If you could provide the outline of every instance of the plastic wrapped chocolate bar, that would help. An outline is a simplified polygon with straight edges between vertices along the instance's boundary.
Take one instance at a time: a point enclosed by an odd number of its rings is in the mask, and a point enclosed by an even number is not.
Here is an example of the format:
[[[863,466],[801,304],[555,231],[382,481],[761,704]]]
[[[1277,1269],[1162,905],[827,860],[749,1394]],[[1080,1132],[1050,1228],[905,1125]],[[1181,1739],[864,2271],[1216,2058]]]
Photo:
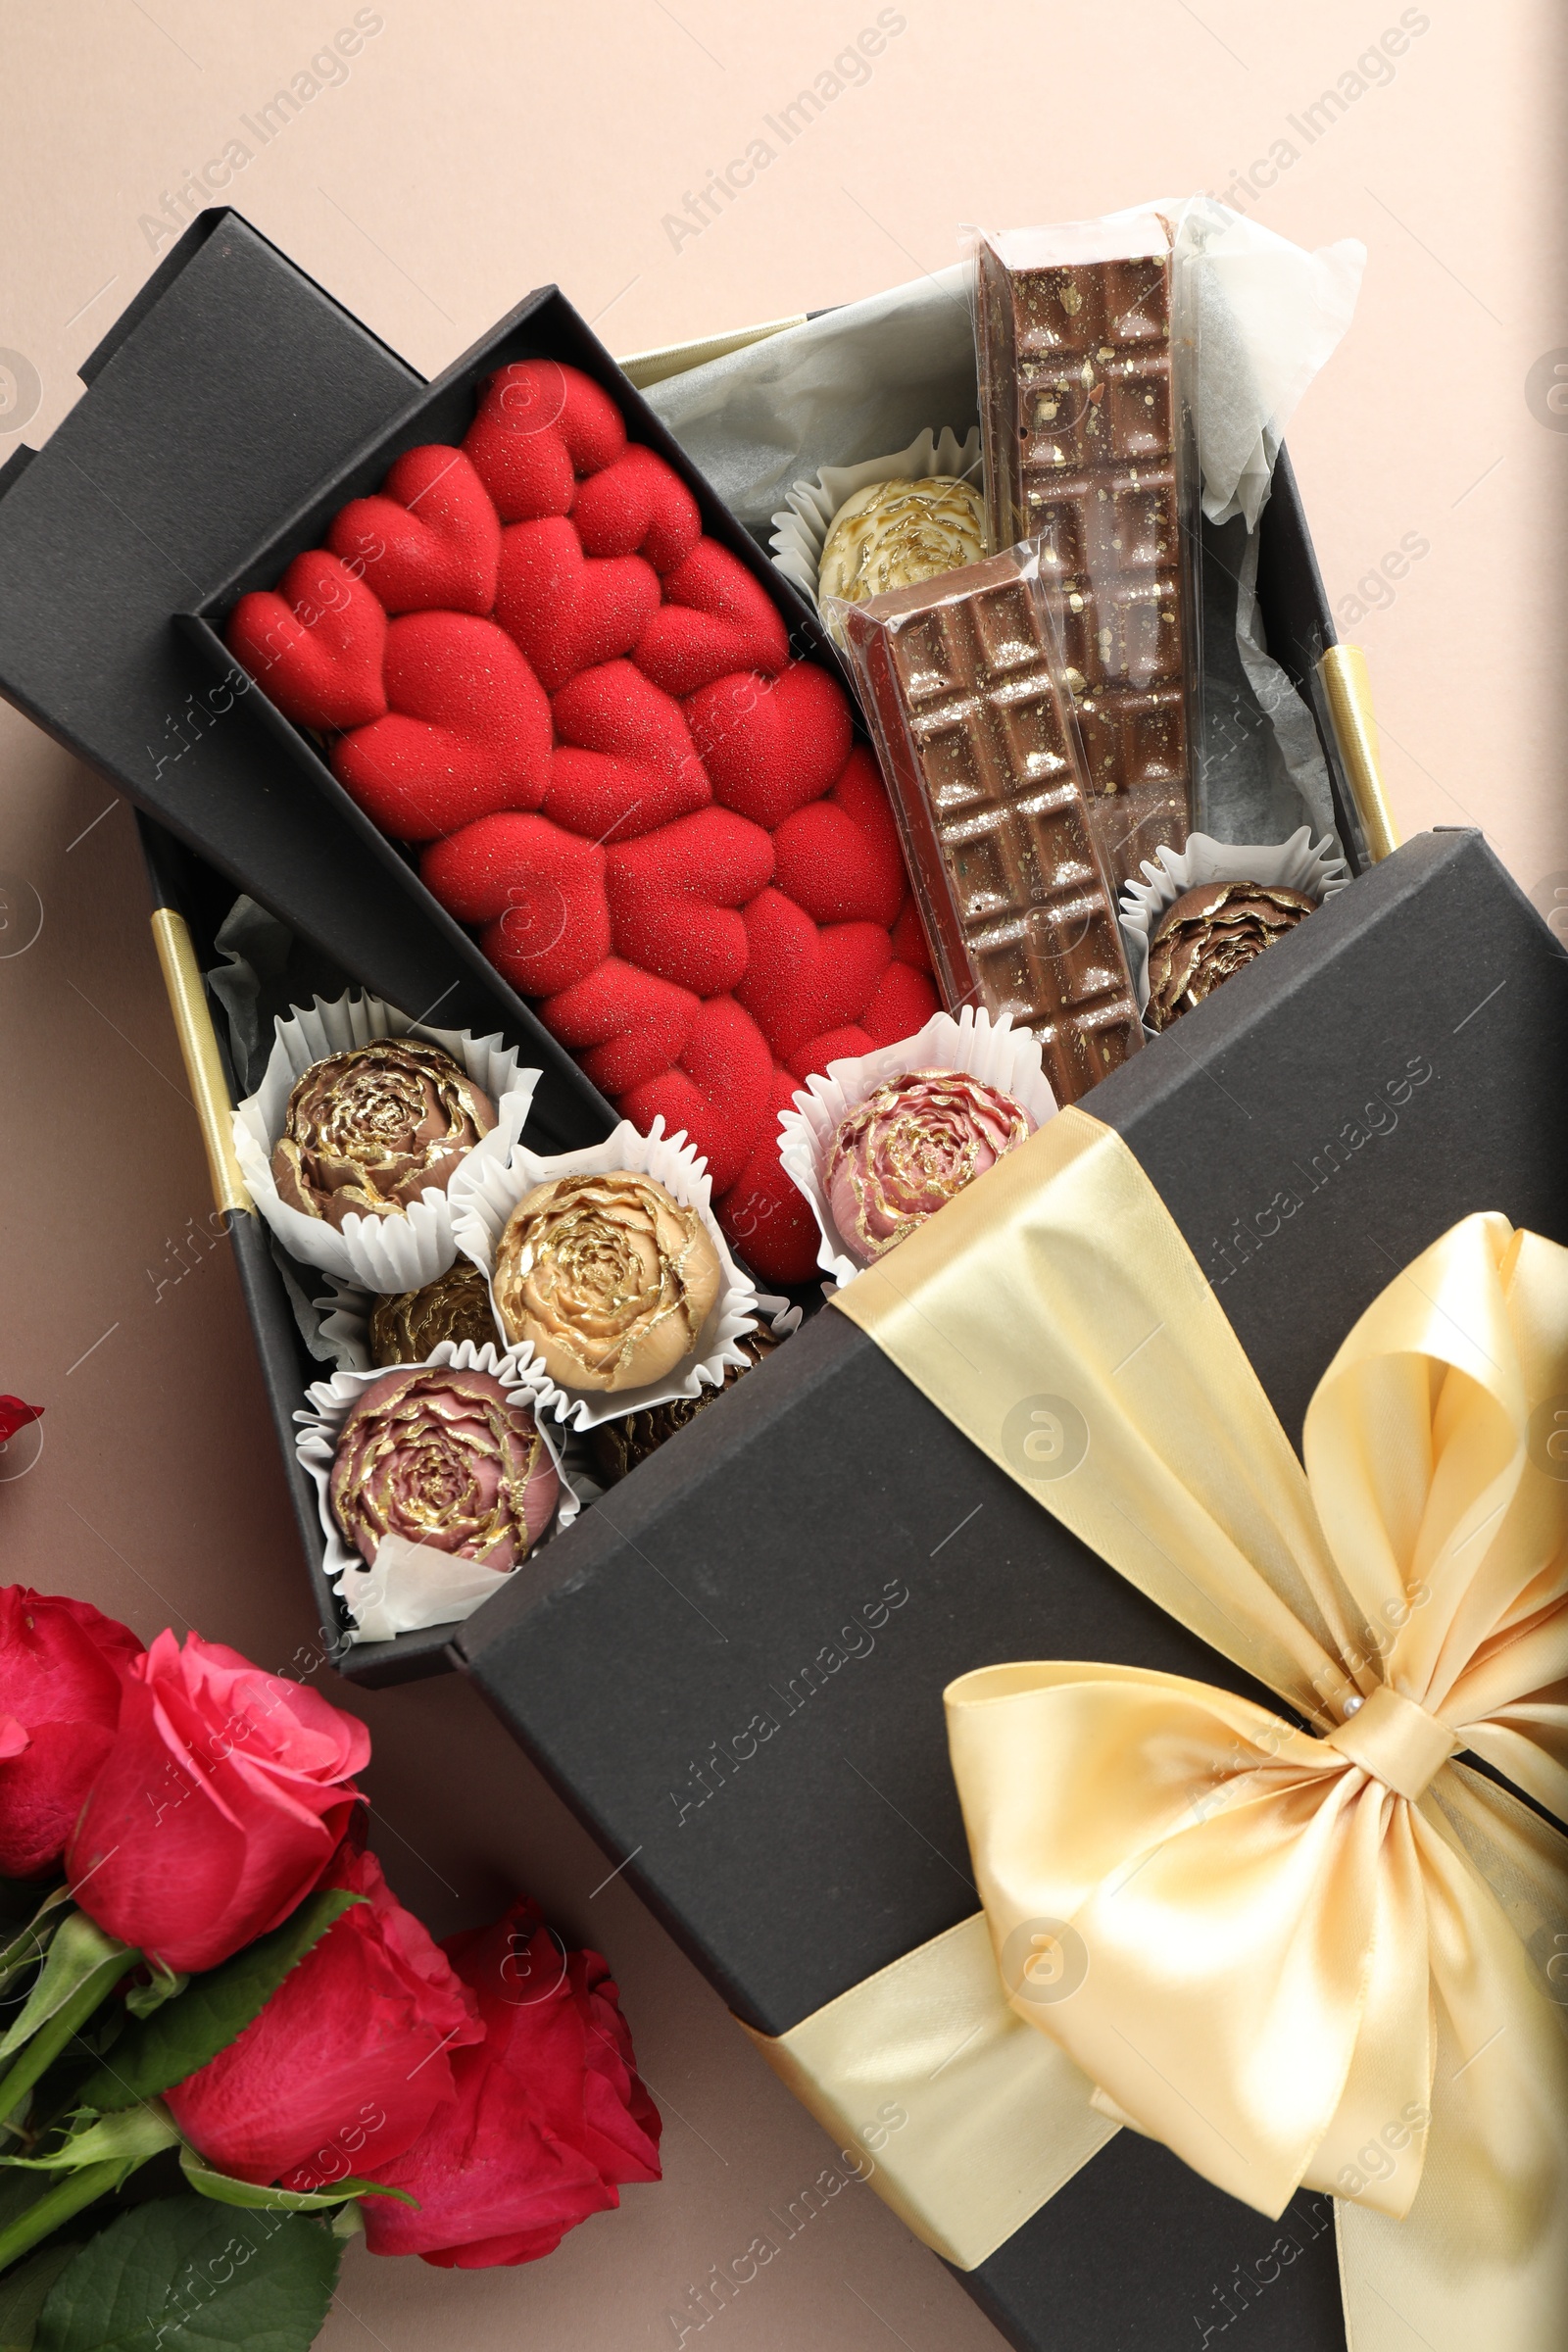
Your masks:
[[[1058,1102],[1073,1101],[1141,1046],[1142,1033],[1107,875],[1088,816],[1080,747],[1037,550],[1025,546],[918,585],[855,604],[830,599],[824,610],[842,626],[896,808],[948,1009],[975,1002],[1029,1028],[1043,1046],[1047,1075]]]
[[[1183,413],[1172,365],[1170,234],[1160,214],[1145,214],[977,237],[976,322],[989,537],[994,549],[1035,540],[1056,616],[1083,739],[1095,831],[1117,885],[1133,876],[1162,842],[1179,850],[1187,834],[1196,727],[1197,604],[1188,552],[1196,542],[1196,466],[1188,462]]]

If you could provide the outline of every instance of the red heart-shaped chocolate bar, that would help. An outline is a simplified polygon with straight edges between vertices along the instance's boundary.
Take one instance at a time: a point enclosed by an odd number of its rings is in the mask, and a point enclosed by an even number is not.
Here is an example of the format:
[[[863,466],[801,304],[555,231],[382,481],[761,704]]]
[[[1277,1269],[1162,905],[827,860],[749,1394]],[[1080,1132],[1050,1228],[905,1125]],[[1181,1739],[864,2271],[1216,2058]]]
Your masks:
[[[892,956],[886,928],[870,922],[849,922],[819,930],[802,908],[775,888],[763,891],[745,910],[749,949],[747,972],[736,994],[755,1019],[778,1059],[787,1063],[796,1050],[821,1034],[857,1020],[870,1001]]]
[[[507,633],[488,620],[443,611],[402,615],[387,626],[385,671],[390,712],[339,739],[331,754],[334,773],[376,823],[398,840],[422,841],[450,833],[473,819],[504,808],[536,808],[548,785],[551,731],[549,703],[520,653]]]
[[[683,1050],[702,1004],[698,995],[611,955],[584,978],[540,1005],[541,1017],[553,1035],[575,1052],[587,1076],[613,1100],[671,1068]]]
[[[811,1279],[816,1228],[777,1158],[777,1116],[807,1075],[919,1030],[937,1004],[891,808],[873,760],[852,745],[850,704],[826,666],[790,659],[785,621],[761,581],[718,541],[702,536],[699,499],[655,451],[628,443],[617,407],[588,375],[542,358],[501,368],[484,384],[462,450],[430,444],[401,455],[378,491],[342,509],[323,548],[296,559],[274,595],[243,598],[230,621],[229,646],[289,716],[331,735],[335,772],[394,838],[423,844],[423,879],[628,1120],[685,1133],[709,1164],[720,1225],[760,1275],[776,1282]]]
[[[441,608],[473,614],[487,614],[495,600],[502,526],[486,489],[464,452],[444,445],[426,445],[406,452],[393,466],[378,495],[353,501],[334,517],[328,536],[330,547],[351,570],[358,570],[388,613]]]
[[[552,707],[557,733],[566,744],[649,765],[695,793],[700,786],[704,801],[711,797],[706,772],[696,752],[682,709],[628,662],[616,660],[580,673],[555,695]]]
[[[294,559],[275,591],[253,592],[239,599],[225,633],[229,648],[285,716],[298,723],[323,730],[352,727],[376,719],[388,707],[382,672],[388,627],[384,610],[364,583],[328,551],[312,549]]]
[[[463,445],[505,522],[568,514],[573,501],[576,475],[590,474],[609,465],[625,447],[625,427],[612,400],[590,378],[552,360],[540,359],[506,367],[490,377],[481,390],[475,418]]]
[[[719,543],[704,538],[682,564],[663,577],[664,602],[652,615],[636,645],[633,661],[646,675],[671,695],[686,696],[739,670],[778,673],[788,661],[788,639],[779,611],[750,572]]]
[[[710,789],[699,763],[693,758],[675,774],[611,755],[564,744],[552,755],[550,785],[541,808],[552,820],[584,837],[618,846],[710,804]]]
[[[655,570],[637,556],[596,561],[585,558],[570,517],[559,516],[509,525],[503,535],[494,617],[513,636],[547,691],[554,692],[578,672],[631,651],[660,611],[661,585]]]
[[[631,444],[610,464],[579,485],[571,512],[584,551],[592,557],[607,558],[639,554],[661,574],[671,571],[691,554],[701,535],[701,517],[695,498],[664,461],[644,446]]]
[[[695,694],[684,706],[696,750],[706,767],[716,800],[771,829],[797,808],[826,793],[843,770],[852,743],[850,708],[842,691],[824,668],[799,661],[773,680],[750,673],[724,678]]]
[[[745,974],[748,956],[747,928],[737,909],[756,897],[768,881],[773,867],[772,842],[766,832],[729,810],[710,807],[609,853],[606,877],[615,950],[623,958],[708,998],[729,992]]]
[[[610,920],[604,886],[605,853],[599,846],[566,833],[535,813],[510,812],[480,819],[424,852],[420,875],[443,906],[461,921],[486,926],[480,942],[489,957],[521,994],[549,997],[585,978],[611,952]]]
[[[629,1091],[620,1101],[621,1113],[646,1131],[656,1116],[663,1116],[667,1133],[684,1131],[695,1150],[706,1159],[715,1196],[723,1194],[745,1165],[754,1142],[768,1117],[772,1087],[772,1062],[766,1045],[750,1018],[731,996],[715,996],[702,1004],[675,1068]]]

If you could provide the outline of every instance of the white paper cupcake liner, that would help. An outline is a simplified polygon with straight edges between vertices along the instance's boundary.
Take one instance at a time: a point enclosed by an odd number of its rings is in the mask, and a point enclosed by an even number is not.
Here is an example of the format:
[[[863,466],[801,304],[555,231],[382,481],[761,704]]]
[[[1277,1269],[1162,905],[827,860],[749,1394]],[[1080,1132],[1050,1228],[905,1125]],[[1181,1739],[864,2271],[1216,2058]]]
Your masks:
[[[520,1066],[520,1054],[494,1035],[483,1039],[412,1021],[398,1009],[371,996],[346,996],[330,1004],[321,1000],[275,1020],[275,1040],[262,1085],[233,1111],[235,1148],[255,1204],[291,1256],[341,1281],[374,1293],[420,1289],[448,1268],[458,1253],[448,1194],[430,1187],[403,1214],[384,1218],[350,1214],[340,1229],[287,1205],[279,1198],[270,1162],[284,1126],[290,1093],[305,1071],[327,1056],[389,1035],[414,1037],[443,1048],[490,1098],[497,1110],[497,1126],[473,1148],[468,1159],[504,1160],[522,1132],[540,1071]]]
[[[620,1391],[566,1391],[550,1383],[556,1418],[585,1431],[605,1421],[700,1393],[702,1386],[721,1387],[727,1367],[748,1361],[734,1342],[757,1327],[758,1295],[732,1257],[710,1210],[711,1186],[705,1163],[681,1133],[666,1138],[661,1116],[647,1135],[623,1120],[603,1143],[573,1153],[541,1157],[517,1144],[505,1165],[473,1155],[454,1181],[453,1205],[457,1244],[492,1279],[496,1250],[514,1206],[535,1186],[571,1174],[606,1174],[624,1169],[654,1177],[681,1205],[697,1209],[720,1259],[721,1290],[693,1349],[662,1382]]]
[[[1162,914],[1187,890],[1214,882],[1240,880],[1290,888],[1313,898],[1317,904],[1347,887],[1351,879],[1346,862],[1327,834],[1313,846],[1309,826],[1303,825],[1284,843],[1269,845],[1224,844],[1200,833],[1191,834],[1182,853],[1162,844],[1154,859],[1142,862],[1143,881],[1129,880],[1123,887],[1117,911],[1141,1015],[1149,1004],[1148,962],[1151,936]],[[1161,1034],[1146,1028],[1146,1036]]]
[[[298,1457],[316,1484],[325,1544],[324,1568],[352,1620],[351,1642],[386,1641],[401,1633],[464,1620],[506,1584],[516,1570],[502,1571],[393,1536],[383,1539],[372,1566],[344,1538],[329,1502],[329,1481],[338,1441],[348,1411],[371,1383],[419,1367],[399,1366],[356,1371],[344,1369],[308,1390],[311,1405],[296,1412]],[[443,1341],[427,1360],[430,1365],[481,1371],[496,1376],[512,1400],[529,1408],[563,1484],[552,1523],[530,1547],[530,1554],[576,1519],[580,1505],[544,1408],[547,1396],[554,1394],[531,1359],[532,1351]]]
[[[1058,1104],[1044,1074],[1042,1049],[1026,1029],[1014,1030],[1006,1013],[994,1020],[983,1007],[964,1006],[956,1017],[940,1011],[914,1036],[865,1055],[829,1062],[826,1074],[813,1075],[794,1099],[794,1107],[779,1112],[781,1164],[810,1206],[820,1234],[817,1263],[842,1288],[861,1270],[834,1224],[824,1181],[826,1159],[839,1122],[879,1087],[907,1071],[923,1068],[959,1070],[1013,1097],[1041,1126],[1055,1113]]]
[[[981,462],[980,432],[976,425],[960,439],[950,427],[925,429],[905,451],[851,466],[824,466],[814,478],[798,480],[786,494],[786,507],[770,516],[774,527],[770,540],[775,564],[816,607],[818,603],[818,568],[827,533],[840,508],[858,491],[875,481],[949,476],[978,480]]]

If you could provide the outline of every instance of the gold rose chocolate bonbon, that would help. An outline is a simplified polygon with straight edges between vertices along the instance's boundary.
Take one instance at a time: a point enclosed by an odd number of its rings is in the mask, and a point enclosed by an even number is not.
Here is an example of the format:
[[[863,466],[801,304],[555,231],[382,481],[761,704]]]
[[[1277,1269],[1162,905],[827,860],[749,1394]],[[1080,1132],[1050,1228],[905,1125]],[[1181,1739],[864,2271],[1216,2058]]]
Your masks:
[[[643,1389],[665,1378],[695,1348],[723,1284],[719,1257],[697,1209],[683,1206],[651,1175],[622,1170],[561,1177],[532,1188],[514,1207],[497,1246],[492,1285],[496,1307],[511,1343],[532,1343],[550,1377],[568,1390],[616,1392]]]
[[[469,1342],[478,1347],[495,1344],[497,1335],[485,1277],[478,1267],[461,1258],[443,1274],[421,1289],[378,1296],[368,1319],[371,1363],[377,1367],[423,1363],[441,1342]]]

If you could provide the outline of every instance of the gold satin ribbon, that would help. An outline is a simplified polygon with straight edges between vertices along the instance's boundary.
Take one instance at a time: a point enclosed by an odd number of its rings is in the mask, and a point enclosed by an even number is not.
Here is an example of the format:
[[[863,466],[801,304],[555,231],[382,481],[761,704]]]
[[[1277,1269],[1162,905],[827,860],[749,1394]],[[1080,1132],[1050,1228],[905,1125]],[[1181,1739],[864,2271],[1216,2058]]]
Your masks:
[[[1465,1747],[1558,1814],[1568,1812],[1568,1492],[1548,1444],[1558,1398],[1568,1407],[1568,1252],[1489,1213],[1466,1218],[1396,1277],[1355,1325],[1321,1381],[1305,1420],[1303,1472],[1214,1296],[1152,1187],[1118,1136],[1069,1108],[834,1299],[975,1444],[1133,1584],[1284,1700],[1297,1721],[1187,1679],[1099,1663],[1005,1664],[962,1677],[947,1690],[950,1743],[994,1958],[993,2017],[975,1984],[972,1922],[911,1954],[764,2049],[823,2120],[849,2136],[892,2082],[910,2120],[883,2148],[873,2184],[948,2258],[972,2268],[1086,2159],[1088,2115],[1143,2130],[1236,2197],[1277,2216],[1299,2185],[1335,2194],[1348,2331],[1354,2352],[1556,2351],[1568,2296],[1568,1838],[1453,1754]],[[990,2054],[956,2137],[921,2070],[943,2013],[944,1946],[955,1954],[951,2013]],[[1004,2005],[1063,2062],[1035,2086],[996,2063]]]

